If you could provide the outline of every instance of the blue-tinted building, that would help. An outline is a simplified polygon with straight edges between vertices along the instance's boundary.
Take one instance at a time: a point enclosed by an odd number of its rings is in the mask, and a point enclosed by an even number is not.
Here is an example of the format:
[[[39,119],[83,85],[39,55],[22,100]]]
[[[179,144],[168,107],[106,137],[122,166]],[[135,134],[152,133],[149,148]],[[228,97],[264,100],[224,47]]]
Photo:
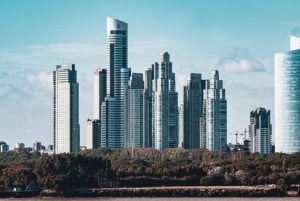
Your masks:
[[[291,36],[291,42],[290,51],[283,53],[279,53],[275,54],[275,95],[275,152],[294,153],[300,151],[300,83],[300,37]]]

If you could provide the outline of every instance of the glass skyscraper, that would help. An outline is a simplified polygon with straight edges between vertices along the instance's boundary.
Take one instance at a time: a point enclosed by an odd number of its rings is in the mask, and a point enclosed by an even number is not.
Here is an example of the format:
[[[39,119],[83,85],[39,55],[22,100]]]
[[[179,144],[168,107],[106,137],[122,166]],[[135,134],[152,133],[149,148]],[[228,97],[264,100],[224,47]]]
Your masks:
[[[80,141],[79,113],[79,85],[77,81],[77,73],[75,69],[75,65],[64,64],[56,66],[56,71],[53,72],[54,98],[54,152],[57,154],[62,153],[77,152],[79,151]]]
[[[130,74],[130,70],[128,67],[128,58],[127,23],[123,22],[119,20],[108,17],[107,20],[107,34],[106,57],[107,78],[106,93],[106,97],[104,101],[101,106],[101,147],[108,147],[114,149],[123,148],[125,145],[125,136],[126,130],[125,123],[125,90],[128,84]]]
[[[250,149],[252,153],[258,152],[259,153],[265,154],[269,154],[271,153],[271,149],[272,143],[271,145],[272,132],[272,128],[270,118],[270,110],[266,110],[265,108],[257,108],[257,109],[250,112],[250,117],[249,134],[251,143],[251,147]]]
[[[227,101],[225,95],[225,90],[223,87],[223,81],[219,79],[219,74],[217,70],[213,70],[211,73],[211,79],[205,82],[205,86],[203,92],[203,123],[206,125],[202,131],[201,136],[206,138],[206,149],[213,151],[227,151]]]
[[[129,82],[128,86],[126,90],[126,147],[143,147],[144,143],[143,134],[144,124],[143,120],[144,100],[144,87],[143,74],[141,73],[132,73]]]
[[[143,147],[152,147],[152,88],[153,72],[151,68],[150,68],[145,71],[144,94],[144,112],[143,110],[144,116],[144,137],[144,142]]]
[[[187,84],[184,88],[184,148],[189,149],[196,149],[200,148],[200,118],[202,117],[203,111],[203,96],[202,83],[201,74],[191,73],[190,77],[187,82]]]
[[[290,42],[290,51],[283,53],[279,53],[275,54],[275,112],[275,152],[294,153],[300,151],[300,83],[300,38],[292,35]]]

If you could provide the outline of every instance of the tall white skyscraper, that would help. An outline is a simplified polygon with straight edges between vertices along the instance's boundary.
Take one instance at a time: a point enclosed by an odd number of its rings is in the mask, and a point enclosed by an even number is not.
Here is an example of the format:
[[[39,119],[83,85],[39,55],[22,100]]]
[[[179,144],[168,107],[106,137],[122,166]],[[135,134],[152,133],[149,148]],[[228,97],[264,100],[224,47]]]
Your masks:
[[[54,98],[54,152],[57,154],[62,153],[75,152],[79,151],[80,141],[79,113],[79,85],[77,81],[77,73],[75,69],[75,65],[64,64],[56,66],[56,71],[53,72]]]
[[[125,135],[126,131],[125,124],[125,90],[128,84],[130,74],[130,70],[128,67],[127,32],[127,24],[119,20],[108,17],[107,20],[107,34],[106,57],[107,78],[106,93],[107,94],[105,99],[101,106],[101,147],[108,147],[114,149],[123,148],[125,145]]]
[[[129,84],[126,90],[126,147],[143,147],[144,145],[143,131],[144,127],[143,117],[144,103],[144,87],[143,74],[141,73],[132,73],[129,82]]]
[[[300,85],[300,38],[292,35],[290,43],[290,51],[283,53],[279,53],[275,54],[275,80],[274,84],[275,92],[275,151],[278,152],[291,153],[300,152]]]
[[[170,62],[170,56],[167,51],[161,54],[161,59],[160,63],[156,62],[156,63],[152,65],[153,76],[152,87],[152,146],[158,150],[163,150],[167,148],[174,147],[178,147],[178,96],[175,90],[175,75],[172,71],[172,62]]]
[[[251,143],[251,147],[250,149],[252,153],[258,152],[259,153],[265,154],[269,154],[271,153],[271,149],[272,143],[271,145],[272,132],[272,128],[270,118],[270,110],[266,110],[265,108],[257,108],[257,109],[250,112],[250,117],[249,134]]]
[[[211,76],[210,80],[206,82],[205,87],[203,91],[203,114],[205,125],[204,133],[200,136],[205,136],[206,140],[206,148],[209,150],[214,151],[218,150],[225,151],[227,150],[227,101],[225,97],[225,89],[223,89],[223,81],[219,79],[219,74],[217,70],[211,71]]]

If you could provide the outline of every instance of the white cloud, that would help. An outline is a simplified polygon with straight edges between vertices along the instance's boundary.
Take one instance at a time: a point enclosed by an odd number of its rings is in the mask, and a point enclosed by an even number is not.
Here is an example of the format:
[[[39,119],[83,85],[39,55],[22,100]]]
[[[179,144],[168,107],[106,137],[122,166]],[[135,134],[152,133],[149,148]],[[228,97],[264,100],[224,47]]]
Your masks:
[[[228,56],[222,58],[217,62],[216,66],[219,68],[229,72],[235,72],[239,73],[246,72],[263,72],[265,71],[265,67],[263,63],[258,60],[255,59],[250,57],[248,52],[249,51],[238,48],[234,48],[232,53]]]

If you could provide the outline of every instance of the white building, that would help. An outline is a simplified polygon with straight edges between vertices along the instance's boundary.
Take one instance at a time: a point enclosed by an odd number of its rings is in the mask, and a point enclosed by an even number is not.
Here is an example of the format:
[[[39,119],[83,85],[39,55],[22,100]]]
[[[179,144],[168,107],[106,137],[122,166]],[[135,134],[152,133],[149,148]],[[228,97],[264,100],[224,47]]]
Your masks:
[[[141,73],[132,73],[130,79],[126,92],[126,147],[143,147],[144,145],[143,131],[144,127],[143,116],[144,104],[144,87],[143,74]]]
[[[225,89],[223,89],[223,81],[219,79],[219,74],[217,70],[213,70],[211,73],[211,78],[205,84],[203,92],[203,115],[205,126],[201,133],[201,137],[206,138],[206,147],[208,150],[215,151],[219,150],[222,151],[227,151],[227,101],[225,95]]]
[[[79,85],[77,81],[77,73],[75,69],[75,64],[70,65],[68,64],[65,64],[56,66],[56,71],[53,72],[54,96],[54,152],[57,154],[62,153],[75,152],[79,152],[80,140],[79,113]]]
[[[153,76],[152,87],[152,145],[155,149],[159,150],[163,150],[172,147],[178,147],[178,95],[175,89],[175,75],[172,71],[172,62],[170,62],[170,56],[167,51],[161,54],[161,59],[160,63],[156,62],[156,63],[152,65]]]
[[[108,147],[113,149],[117,149],[125,147],[125,135],[126,131],[125,124],[125,90],[128,84],[130,74],[130,70],[128,67],[128,58],[127,23],[123,22],[119,20],[108,17],[107,20],[107,33],[106,56],[106,62],[107,74],[106,97],[104,101],[101,106],[101,147]]]
[[[300,84],[300,37],[292,36],[290,40],[290,51],[283,53],[279,53],[275,54],[275,80],[274,84],[275,92],[275,152],[294,153],[300,151]]]

